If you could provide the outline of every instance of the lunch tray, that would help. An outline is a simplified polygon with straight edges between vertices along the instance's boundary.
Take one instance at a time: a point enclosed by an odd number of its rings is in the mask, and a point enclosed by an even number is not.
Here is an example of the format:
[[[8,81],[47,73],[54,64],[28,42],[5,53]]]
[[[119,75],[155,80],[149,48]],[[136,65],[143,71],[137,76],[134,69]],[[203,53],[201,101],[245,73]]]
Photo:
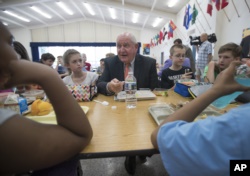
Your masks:
[[[155,99],[156,97],[156,96],[152,91],[148,90],[137,90],[136,92],[136,96],[137,100],[148,100]],[[124,91],[122,91],[118,93],[114,98],[115,100],[120,101],[125,101],[126,97],[126,92]]]
[[[157,124],[160,125],[167,117],[175,112],[175,109],[168,104],[163,104],[161,105],[154,105],[149,107],[148,110],[151,115]],[[222,114],[220,113],[209,106],[197,116],[194,121],[195,121],[199,120],[204,119],[208,116],[219,116]]]

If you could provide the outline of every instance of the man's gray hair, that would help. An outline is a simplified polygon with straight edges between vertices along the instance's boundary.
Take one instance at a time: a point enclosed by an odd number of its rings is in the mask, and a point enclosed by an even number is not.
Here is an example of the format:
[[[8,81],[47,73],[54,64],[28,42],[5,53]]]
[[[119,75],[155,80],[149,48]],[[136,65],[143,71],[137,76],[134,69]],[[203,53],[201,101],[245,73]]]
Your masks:
[[[119,35],[118,36],[116,41],[117,43],[118,38],[122,36],[130,37],[128,38],[133,42],[131,43],[137,44],[137,41],[135,37],[132,33],[126,32],[123,33]]]

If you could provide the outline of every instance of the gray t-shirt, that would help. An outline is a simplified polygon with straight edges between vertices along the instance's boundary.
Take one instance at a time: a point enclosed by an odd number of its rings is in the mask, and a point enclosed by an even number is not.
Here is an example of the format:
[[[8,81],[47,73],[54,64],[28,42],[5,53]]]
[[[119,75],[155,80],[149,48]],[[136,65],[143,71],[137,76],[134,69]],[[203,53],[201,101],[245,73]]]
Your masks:
[[[7,120],[17,114],[16,112],[6,109],[0,109],[0,125],[1,125]]]

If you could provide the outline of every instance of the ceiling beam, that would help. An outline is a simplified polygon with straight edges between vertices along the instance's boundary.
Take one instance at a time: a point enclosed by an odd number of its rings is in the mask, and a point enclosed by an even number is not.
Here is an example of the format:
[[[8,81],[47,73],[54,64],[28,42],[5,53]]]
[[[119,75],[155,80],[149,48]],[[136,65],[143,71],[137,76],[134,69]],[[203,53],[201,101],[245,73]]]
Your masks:
[[[154,0],[153,4],[151,8],[151,12],[154,10],[157,0]]]
[[[41,4],[53,13],[59,17],[64,21],[66,22],[67,20],[53,9],[45,4],[43,3],[39,3]]]
[[[147,22],[149,18],[149,15],[147,15],[146,19],[145,19],[143,24],[142,29],[144,29]]]
[[[18,12],[23,14],[29,17],[34,20],[39,21],[39,22],[44,24],[47,25],[47,23],[38,18],[37,18],[34,16],[24,11],[14,7],[11,8],[15,10],[15,11],[19,11]]]
[[[71,3],[79,12],[84,18],[85,20],[86,17],[79,7],[76,5],[74,1],[70,1]]]
[[[125,26],[125,11],[123,7],[122,11],[123,19],[123,26]],[[125,3],[124,0],[122,0],[122,5],[124,8]]]
[[[121,3],[112,1],[98,0],[88,0],[88,3],[93,3],[98,5],[102,5],[110,7],[114,7],[123,10],[131,11],[135,11],[139,13],[141,13],[148,14],[150,10],[151,9],[139,6],[132,4],[134,5],[126,4],[122,5]],[[158,11],[155,11],[151,14],[157,17],[166,17],[171,19],[175,18],[176,15],[173,13],[167,13],[162,11],[156,10]]]
[[[24,28],[28,28],[27,27],[21,24],[7,18],[0,16],[0,20],[1,19],[6,22],[10,22],[11,23],[19,26]]]
[[[99,12],[100,13],[103,20],[103,22],[107,22],[106,21],[101,9],[100,10],[100,6],[97,6],[97,8]]]
[[[42,2],[47,2],[52,0],[4,0],[2,4],[1,2],[1,8],[16,7],[25,5],[29,5]]]

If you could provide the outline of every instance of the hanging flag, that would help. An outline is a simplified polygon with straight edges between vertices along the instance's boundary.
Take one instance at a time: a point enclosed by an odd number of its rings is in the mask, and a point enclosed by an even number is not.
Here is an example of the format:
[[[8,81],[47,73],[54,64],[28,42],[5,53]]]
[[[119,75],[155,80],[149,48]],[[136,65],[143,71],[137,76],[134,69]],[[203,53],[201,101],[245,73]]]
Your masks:
[[[188,14],[187,10],[187,6],[185,9],[185,10],[183,24],[183,25],[187,30],[186,22],[187,24],[188,17],[187,12]]]
[[[170,26],[170,21],[169,24],[169,29],[168,34],[168,38],[169,40],[172,36],[173,39],[173,29],[171,25]]]
[[[212,16],[212,12],[213,8],[212,4],[212,0],[208,0],[207,11],[208,15],[209,13],[211,17]]]
[[[228,0],[222,0],[221,5],[221,9],[225,8],[228,4]]]
[[[220,0],[216,0],[215,3],[216,8],[219,12],[220,8]]]
[[[156,46],[156,40],[154,35],[153,39],[152,43],[153,41],[153,46]]]
[[[192,18],[191,6],[189,4],[186,6],[185,13],[183,22],[183,26],[187,29],[189,28],[189,24]]]
[[[151,39],[150,46],[150,47],[154,47],[153,39]]]
[[[166,31],[166,27],[164,27],[163,30],[163,41],[165,41],[167,33],[169,32]]]
[[[177,28],[175,24],[174,24],[172,20],[170,20],[169,24],[171,27],[173,31]]]
[[[156,45],[160,44],[159,43],[159,34],[156,34],[155,38],[156,40]]]
[[[192,20],[192,24],[194,24],[196,20],[196,18],[198,14],[198,10],[196,8],[194,3],[193,7]]]
[[[159,43],[160,45],[163,39],[163,34],[162,30],[160,30],[159,35]]]

